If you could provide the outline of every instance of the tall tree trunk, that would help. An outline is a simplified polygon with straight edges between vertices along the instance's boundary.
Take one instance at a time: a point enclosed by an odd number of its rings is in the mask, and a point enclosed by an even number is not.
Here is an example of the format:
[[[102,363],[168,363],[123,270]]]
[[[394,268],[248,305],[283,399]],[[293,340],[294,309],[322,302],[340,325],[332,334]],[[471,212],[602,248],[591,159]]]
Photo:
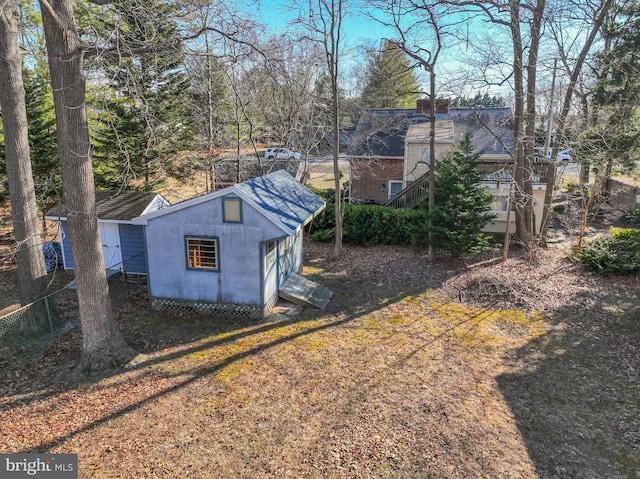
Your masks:
[[[523,134],[525,93],[524,86],[523,46],[520,28],[520,5],[518,0],[510,0],[511,29],[513,48],[513,59],[515,99],[513,125],[514,138],[515,170],[514,174],[515,186],[514,190],[516,234],[517,240],[527,247],[530,241],[529,228],[527,222],[527,216],[525,212],[527,205],[525,186],[525,163]]]
[[[332,0],[323,4],[329,13],[328,29],[325,33],[324,41],[331,84],[332,106],[333,152],[333,163],[335,194],[335,239],[333,256],[336,260],[341,257],[343,245],[343,209],[340,180],[339,159],[340,138],[339,105],[339,69],[341,58],[341,42],[343,11],[343,0]]]
[[[46,288],[46,270],[42,252],[36,201],[29,150],[27,120],[24,89],[18,40],[18,5],[16,0],[7,0],[0,4],[0,107],[3,113],[3,123],[5,139],[5,160],[8,179],[14,233],[17,244],[17,267],[22,303],[27,304],[38,298]],[[34,317],[36,321],[40,318]]]
[[[436,162],[435,158],[436,150],[435,144],[436,136],[436,78],[435,67],[433,64],[429,70],[430,87],[430,91],[429,95],[430,99],[430,127],[429,131],[430,143],[430,154],[429,175],[428,182],[429,186],[428,193],[428,220],[429,224],[428,233],[428,262],[435,262],[435,251],[433,225],[433,220],[435,212],[436,167]]]
[[[132,357],[132,351],[125,342],[113,318],[96,215],[94,183],[85,100],[85,79],[83,69],[83,52],[74,21],[72,0],[40,0],[54,99],[57,127],[57,136],[63,184],[63,198],[66,210],[77,285],[83,342],[83,354],[82,367],[86,372],[108,368],[125,362]]]
[[[551,159],[552,163],[549,167],[550,171],[548,175],[544,203],[544,211],[541,226],[542,230],[542,234],[546,236],[546,230],[551,217],[551,205],[555,188],[556,176],[556,169],[555,165],[558,151],[563,140],[566,125],[571,106],[572,100],[581,71],[588,54],[592,47],[600,30],[611,10],[615,4],[615,0],[607,0],[602,3],[599,11],[593,21],[589,35],[586,40],[577,59],[574,67],[570,74],[570,80],[565,93],[562,109],[559,116]],[[583,163],[581,170],[581,184],[585,185],[589,185],[589,163]],[[586,96],[583,96],[583,110],[585,113],[585,122],[588,115],[588,107]],[[567,74],[569,71],[569,64],[566,56],[562,58]]]
[[[340,129],[339,124],[339,106],[337,78],[332,78],[332,94],[333,98],[332,107],[332,116],[334,141],[333,142],[333,164],[335,195],[335,222],[336,226],[335,237],[334,252],[333,256],[337,259],[341,257],[343,238],[343,228],[342,200],[340,180],[339,157],[339,141],[340,143],[339,133]]]
[[[535,126],[537,114],[536,108],[537,84],[537,72],[538,54],[540,41],[542,17],[545,9],[545,0],[538,0],[533,11],[533,19],[531,24],[528,63],[526,67],[527,77],[526,100],[526,110],[524,144],[525,174],[524,180],[525,206],[524,213],[530,240],[536,235],[536,224],[540,222],[542,218],[535,218],[534,213],[534,203],[532,183],[533,172],[532,167],[534,152]]]

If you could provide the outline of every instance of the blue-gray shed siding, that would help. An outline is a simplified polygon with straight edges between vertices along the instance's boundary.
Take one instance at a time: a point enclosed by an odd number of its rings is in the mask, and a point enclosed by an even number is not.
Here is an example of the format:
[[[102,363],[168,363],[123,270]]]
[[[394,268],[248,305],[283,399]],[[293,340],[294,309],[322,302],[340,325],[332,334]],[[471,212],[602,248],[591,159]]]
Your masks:
[[[154,297],[261,306],[266,298],[261,298],[261,242],[282,237],[282,231],[261,213],[243,201],[242,223],[224,223],[222,215],[222,197],[150,219],[146,227],[146,234],[150,295]],[[187,269],[184,237],[218,237],[219,271],[200,271]]]
[[[144,230],[141,225],[118,224],[121,251],[123,260],[127,265],[127,272],[135,274],[147,274],[145,250]],[[61,238],[61,244],[63,252],[65,269],[73,269],[74,265],[70,242],[68,234],[68,225],[66,220],[60,220],[60,226],[62,231]]]
[[[61,244],[63,252],[64,264],[64,269],[73,269],[74,265],[71,250],[70,240],[69,239],[67,222],[63,220],[60,221],[61,235]]]
[[[147,274],[145,247],[145,243],[143,227],[139,225],[119,224],[119,235],[123,262],[126,268],[126,273],[141,274]]]

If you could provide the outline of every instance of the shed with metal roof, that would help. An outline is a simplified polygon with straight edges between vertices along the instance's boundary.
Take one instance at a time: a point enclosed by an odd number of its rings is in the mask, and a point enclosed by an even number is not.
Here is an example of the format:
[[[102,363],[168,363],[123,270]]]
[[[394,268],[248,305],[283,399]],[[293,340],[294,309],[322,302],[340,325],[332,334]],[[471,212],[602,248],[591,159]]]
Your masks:
[[[284,171],[280,170],[143,215],[133,220],[133,224],[145,226],[146,249],[148,261],[148,281],[151,306],[156,309],[183,310],[195,309],[227,314],[262,317],[275,305],[280,288],[291,275],[301,270],[303,259],[302,228],[325,207],[324,201]]]

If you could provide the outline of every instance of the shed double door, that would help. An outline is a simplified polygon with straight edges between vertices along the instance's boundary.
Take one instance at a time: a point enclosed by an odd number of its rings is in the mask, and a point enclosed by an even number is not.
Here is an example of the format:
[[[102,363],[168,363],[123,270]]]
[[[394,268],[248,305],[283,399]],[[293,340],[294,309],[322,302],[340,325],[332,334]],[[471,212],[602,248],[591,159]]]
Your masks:
[[[119,231],[117,223],[106,223],[100,222],[98,223],[104,261],[106,269],[113,269],[122,270],[122,255],[120,245]]]

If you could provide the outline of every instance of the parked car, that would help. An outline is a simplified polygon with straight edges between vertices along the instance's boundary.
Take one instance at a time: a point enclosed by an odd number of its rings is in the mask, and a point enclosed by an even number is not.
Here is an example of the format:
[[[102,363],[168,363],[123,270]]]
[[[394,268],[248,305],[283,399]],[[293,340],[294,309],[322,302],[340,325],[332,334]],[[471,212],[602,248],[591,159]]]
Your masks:
[[[573,151],[572,149],[564,149],[559,151],[556,160],[557,163],[565,163],[572,162],[573,160],[571,155]],[[543,148],[536,148],[536,153],[542,156]],[[547,158],[550,159],[552,154],[552,150],[550,148],[547,152]]]
[[[272,147],[265,150],[264,158],[268,160],[269,159],[291,159],[300,160],[302,155],[298,152],[295,152],[285,148]]]
[[[556,158],[557,163],[565,163],[572,162],[573,160],[571,154],[574,151],[571,149],[565,149],[558,152],[557,159]]]

